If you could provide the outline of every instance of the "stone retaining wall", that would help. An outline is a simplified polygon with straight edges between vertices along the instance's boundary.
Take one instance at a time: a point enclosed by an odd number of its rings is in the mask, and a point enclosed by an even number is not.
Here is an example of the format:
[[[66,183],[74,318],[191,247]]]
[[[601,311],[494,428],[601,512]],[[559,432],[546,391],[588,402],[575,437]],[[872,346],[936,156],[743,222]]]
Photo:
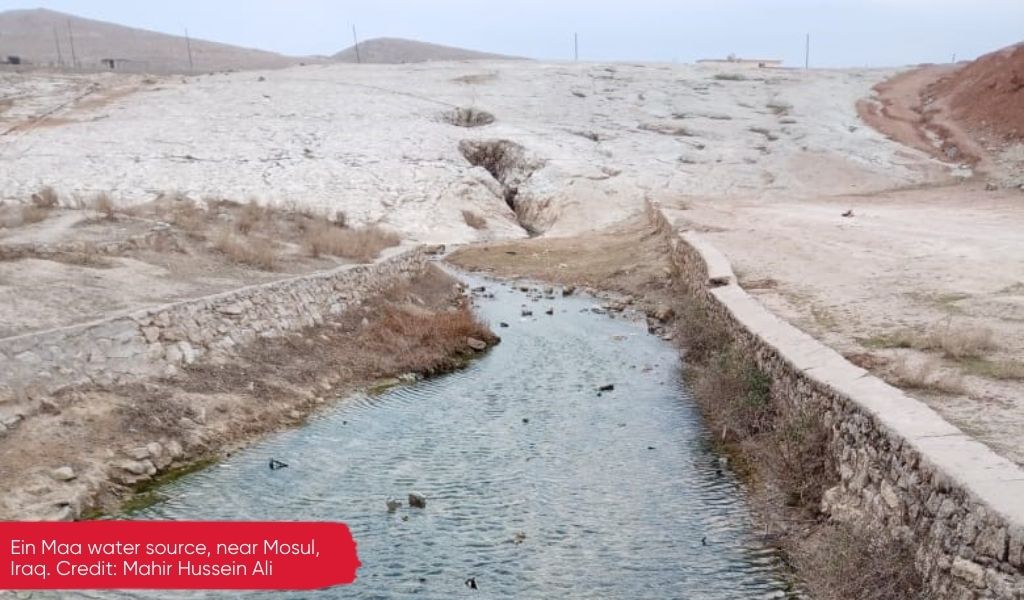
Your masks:
[[[773,398],[779,401],[800,403],[813,409],[832,430],[831,450],[842,481],[824,495],[823,510],[837,520],[865,516],[892,530],[912,534],[918,546],[916,563],[927,584],[930,598],[976,599],[981,598],[1024,600],[1024,470],[943,420],[935,411],[844,359],[841,355],[769,312],[738,285],[728,260],[694,231],[679,232],[672,224],[673,211],[648,205],[649,218],[670,238],[675,266],[695,301],[730,332],[734,339],[773,381]]]
[[[204,354],[225,351],[258,338],[272,336],[320,323],[327,315],[336,314],[395,283],[397,279],[414,277],[427,267],[427,256],[422,248],[389,251],[385,257],[370,265],[347,265],[329,271],[245,287],[217,294],[140,310],[94,322],[0,339],[0,399],[27,390],[46,392],[68,385],[91,382],[108,383],[171,372],[180,365],[191,363]]]

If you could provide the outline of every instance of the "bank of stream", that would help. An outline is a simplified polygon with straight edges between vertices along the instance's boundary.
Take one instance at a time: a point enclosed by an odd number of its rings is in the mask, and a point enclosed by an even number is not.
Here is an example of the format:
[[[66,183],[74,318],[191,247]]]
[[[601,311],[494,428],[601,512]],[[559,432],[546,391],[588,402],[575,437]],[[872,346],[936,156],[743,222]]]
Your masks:
[[[160,489],[163,500],[132,517],[174,519],[340,520],[351,526],[363,566],[352,586],[286,596],[297,598],[449,598],[453,597],[578,598],[796,598],[780,556],[757,535],[739,482],[711,447],[710,436],[683,382],[676,348],[647,333],[642,323],[596,313],[597,300],[581,296],[540,298],[507,284],[466,276],[467,283],[487,289],[476,297],[477,311],[504,340],[487,355],[457,373],[342,400],[301,428],[276,435]],[[426,507],[386,511],[386,497],[404,498],[414,490],[427,496]],[[270,456],[290,466],[272,471],[267,467]],[[479,589],[464,585],[473,576]]]

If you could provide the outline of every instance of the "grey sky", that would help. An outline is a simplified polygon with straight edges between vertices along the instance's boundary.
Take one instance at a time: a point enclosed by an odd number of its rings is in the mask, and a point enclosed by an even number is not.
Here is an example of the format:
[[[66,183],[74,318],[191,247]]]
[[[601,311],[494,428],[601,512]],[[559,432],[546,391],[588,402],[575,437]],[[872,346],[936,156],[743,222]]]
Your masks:
[[[130,0],[34,0],[30,3],[0,0],[0,10],[42,7],[146,29],[181,34],[186,26],[194,37],[291,54],[331,54],[351,44],[351,24],[356,24],[361,39],[384,36],[409,38],[469,48],[546,59],[570,59],[572,32],[579,31],[582,60],[615,60],[688,61],[734,53],[743,57],[782,58],[790,66],[803,65],[804,33],[812,34],[811,66],[880,66],[949,61],[955,52],[958,59],[969,58],[1024,40],[1024,0],[634,0],[627,2],[568,0],[537,0],[490,2],[483,0],[376,0],[355,2],[324,0],[253,0],[234,2],[211,0],[177,0],[171,3]]]

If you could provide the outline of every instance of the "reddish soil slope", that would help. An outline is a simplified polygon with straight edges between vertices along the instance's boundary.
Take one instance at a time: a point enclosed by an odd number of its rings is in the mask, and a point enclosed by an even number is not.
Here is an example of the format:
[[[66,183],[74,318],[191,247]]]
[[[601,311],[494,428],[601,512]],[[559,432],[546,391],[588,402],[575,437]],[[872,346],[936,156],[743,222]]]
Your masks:
[[[1024,42],[981,57],[937,81],[928,88],[927,93],[944,103],[953,119],[962,123],[973,133],[992,136],[1005,141],[1024,140]]]

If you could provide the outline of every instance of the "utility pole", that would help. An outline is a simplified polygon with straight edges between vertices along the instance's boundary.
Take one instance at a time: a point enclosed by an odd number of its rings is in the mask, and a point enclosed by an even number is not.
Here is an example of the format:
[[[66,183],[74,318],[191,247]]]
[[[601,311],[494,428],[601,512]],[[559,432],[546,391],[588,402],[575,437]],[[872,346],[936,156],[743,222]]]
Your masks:
[[[805,69],[809,69],[810,42],[810,34],[807,32],[805,40]]]
[[[53,29],[54,40],[57,54],[57,58],[58,66],[62,68],[64,63],[63,62],[61,47],[59,42],[59,38],[56,26],[54,26]]]
[[[954,65],[956,62],[956,53],[953,53],[952,57],[952,61],[951,61]]]
[[[352,32],[354,47],[355,52],[357,60],[357,64],[361,64],[361,58],[359,49],[359,45],[355,26],[353,23],[352,28]]]
[[[68,33],[69,35],[69,40],[72,58],[72,68],[77,68],[78,66],[77,59],[74,42],[73,33],[71,25],[71,21],[70,18],[67,22]]]
[[[577,61],[579,60],[578,43],[578,33],[574,33],[574,60]]]
[[[191,74],[194,70],[194,66],[189,33],[187,28],[185,28],[185,34],[187,53],[188,57],[189,71]]]

